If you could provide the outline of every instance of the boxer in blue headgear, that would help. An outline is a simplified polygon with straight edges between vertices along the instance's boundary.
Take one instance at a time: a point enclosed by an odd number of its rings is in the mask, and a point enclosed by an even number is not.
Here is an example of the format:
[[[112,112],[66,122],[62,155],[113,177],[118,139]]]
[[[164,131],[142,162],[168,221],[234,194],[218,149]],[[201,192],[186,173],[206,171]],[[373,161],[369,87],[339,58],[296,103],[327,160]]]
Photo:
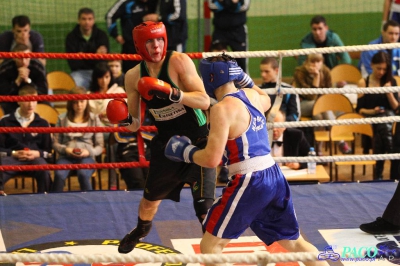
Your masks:
[[[202,59],[199,68],[207,94],[213,98],[217,98],[214,94],[214,90],[223,85],[231,81],[234,81],[236,86],[240,88],[251,88],[254,86],[254,82],[252,80],[238,65],[235,59],[223,53],[222,55]]]

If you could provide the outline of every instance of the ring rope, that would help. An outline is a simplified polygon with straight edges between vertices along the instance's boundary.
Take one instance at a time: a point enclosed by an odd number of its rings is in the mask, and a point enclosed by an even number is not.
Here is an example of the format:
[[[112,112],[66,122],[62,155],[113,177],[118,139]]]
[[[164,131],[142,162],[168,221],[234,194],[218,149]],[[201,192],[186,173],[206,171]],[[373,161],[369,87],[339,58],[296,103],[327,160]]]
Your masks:
[[[327,120],[300,121],[282,122],[271,122],[267,123],[267,129],[276,128],[280,128],[284,127],[288,128],[293,127],[318,127],[338,125],[368,124],[391,123],[400,121],[400,116],[390,116],[386,117],[376,117],[353,119]],[[87,127],[83,128],[67,127],[30,127],[26,128],[12,127],[0,127],[0,133],[11,133],[9,132],[18,133],[59,133],[82,132],[86,133],[99,132],[132,132],[124,127]],[[143,131],[148,131],[153,132],[158,130],[155,126],[141,126],[138,132]]]
[[[286,50],[264,51],[255,51],[251,52],[247,51],[241,52],[227,52],[227,54],[236,58],[272,57],[286,57],[304,55],[316,53],[329,53],[350,52],[374,50],[380,50],[400,48],[400,43],[389,43],[385,44],[376,44],[360,45],[344,46],[328,47],[316,48],[298,49]],[[58,59],[72,59],[79,60],[83,59],[90,60],[134,60],[138,61],[143,59],[139,54],[109,54],[87,53],[42,53],[32,52],[28,53],[18,52],[0,52],[0,58],[35,58]],[[200,59],[221,54],[221,52],[195,52],[186,54],[193,59]]]
[[[345,94],[349,93],[360,94],[377,94],[393,92],[400,92],[400,86],[392,86],[390,87],[375,87],[361,88],[355,87],[333,88],[291,88],[283,87],[280,89],[283,94],[287,93],[296,94]],[[263,89],[266,93],[271,94],[275,94],[277,90],[273,88],[271,89]]]
[[[242,263],[264,265],[269,263],[303,261],[316,261],[318,256],[319,252],[305,252],[283,253],[276,253],[272,254],[268,252],[262,252],[264,253],[248,254],[163,254],[154,254],[150,253],[140,254],[98,254],[94,255],[76,254],[56,254],[20,253],[12,254],[10,253],[0,254],[0,261],[12,263],[21,262],[41,262],[70,264],[73,263],[104,263],[108,262],[117,263],[127,263],[131,262],[142,263],[158,263],[162,262],[175,263],[205,263],[209,264],[222,263]]]

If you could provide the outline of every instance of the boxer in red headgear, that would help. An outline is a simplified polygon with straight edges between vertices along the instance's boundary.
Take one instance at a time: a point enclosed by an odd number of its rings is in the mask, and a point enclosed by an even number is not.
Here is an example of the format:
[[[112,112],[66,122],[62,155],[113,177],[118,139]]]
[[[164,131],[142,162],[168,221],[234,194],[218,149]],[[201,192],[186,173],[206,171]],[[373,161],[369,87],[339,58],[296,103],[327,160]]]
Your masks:
[[[206,123],[206,118],[202,110],[208,110],[210,103],[210,99],[206,92],[192,60],[185,54],[174,51],[167,51],[167,36],[163,23],[145,22],[134,28],[133,33],[134,42],[137,51],[143,58],[142,62],[127,72],[125,76],[125,87],[128,98],[128,103],[118,98],[109,102],[107,113],[110,122],[123,125],[132,131],[137,131],[141,124],[140,117],[140,105],[143,100],[154,119],[154,123],[158,130],[158,135],[152,139],[149,174],[146,180],[143,197],[140,203],[137,226],[122,239],[117,250],[121,253],[127,253],[133,250],[136,244],[149,233],[153,219],[162,200],[167,199],[179,201],[181,190],[186,182],[192,189],[194,209],[198,219],[201,223],[213,202],[215,193],[216,169],[212,168],[201,167],[195,164],[187,164],[183,162],[173,162],[164,156],[164,149],[171,136],[178,135],[185,135],[194,146],[201,148],[205,147],[208,134]]]

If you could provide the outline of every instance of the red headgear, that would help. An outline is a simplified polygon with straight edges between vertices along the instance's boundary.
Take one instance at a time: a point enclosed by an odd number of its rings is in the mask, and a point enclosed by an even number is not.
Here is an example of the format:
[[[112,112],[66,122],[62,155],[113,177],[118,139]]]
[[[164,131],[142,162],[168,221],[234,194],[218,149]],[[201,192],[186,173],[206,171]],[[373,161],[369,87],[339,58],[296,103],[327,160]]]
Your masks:
[[[146,48],[146,43],[149,39],[162,38],[164,39],[164,46],[162,56],[163,57],[165,56],[167,48],[167,36],[165,26],[162,22],[157,22],[147,21],[140,24],[134,28],[132,33],[135,47],[138,54],[142,56],[142,58],[148,61],[153,61],[149,54]]]

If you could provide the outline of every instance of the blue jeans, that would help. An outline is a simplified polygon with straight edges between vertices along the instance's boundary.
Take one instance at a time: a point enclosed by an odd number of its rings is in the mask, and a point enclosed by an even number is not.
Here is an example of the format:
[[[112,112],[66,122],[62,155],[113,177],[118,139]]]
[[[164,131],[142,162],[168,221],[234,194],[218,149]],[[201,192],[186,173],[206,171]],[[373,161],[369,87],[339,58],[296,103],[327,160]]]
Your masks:
[[[81,86],[85,88],[87,90],[89,90],[90,85],[92,77],[92,74],[93,70],[77,70],[70,73],[70,74],[74,80],[76,85],[77,86]]]
[[[93,169],[79,169],[76,170],[81,190],[84,191],[93,190],[91,183],[91,177],[95,170]],[[69,175],[71,170],[56,170],[54,177],[53,192],[62,192],[65,184],[65,181]],[[87,157],[82,159],[66,158],[65,157],[58,160],[56,164],[92,164],[96,161],[91,157]]]

